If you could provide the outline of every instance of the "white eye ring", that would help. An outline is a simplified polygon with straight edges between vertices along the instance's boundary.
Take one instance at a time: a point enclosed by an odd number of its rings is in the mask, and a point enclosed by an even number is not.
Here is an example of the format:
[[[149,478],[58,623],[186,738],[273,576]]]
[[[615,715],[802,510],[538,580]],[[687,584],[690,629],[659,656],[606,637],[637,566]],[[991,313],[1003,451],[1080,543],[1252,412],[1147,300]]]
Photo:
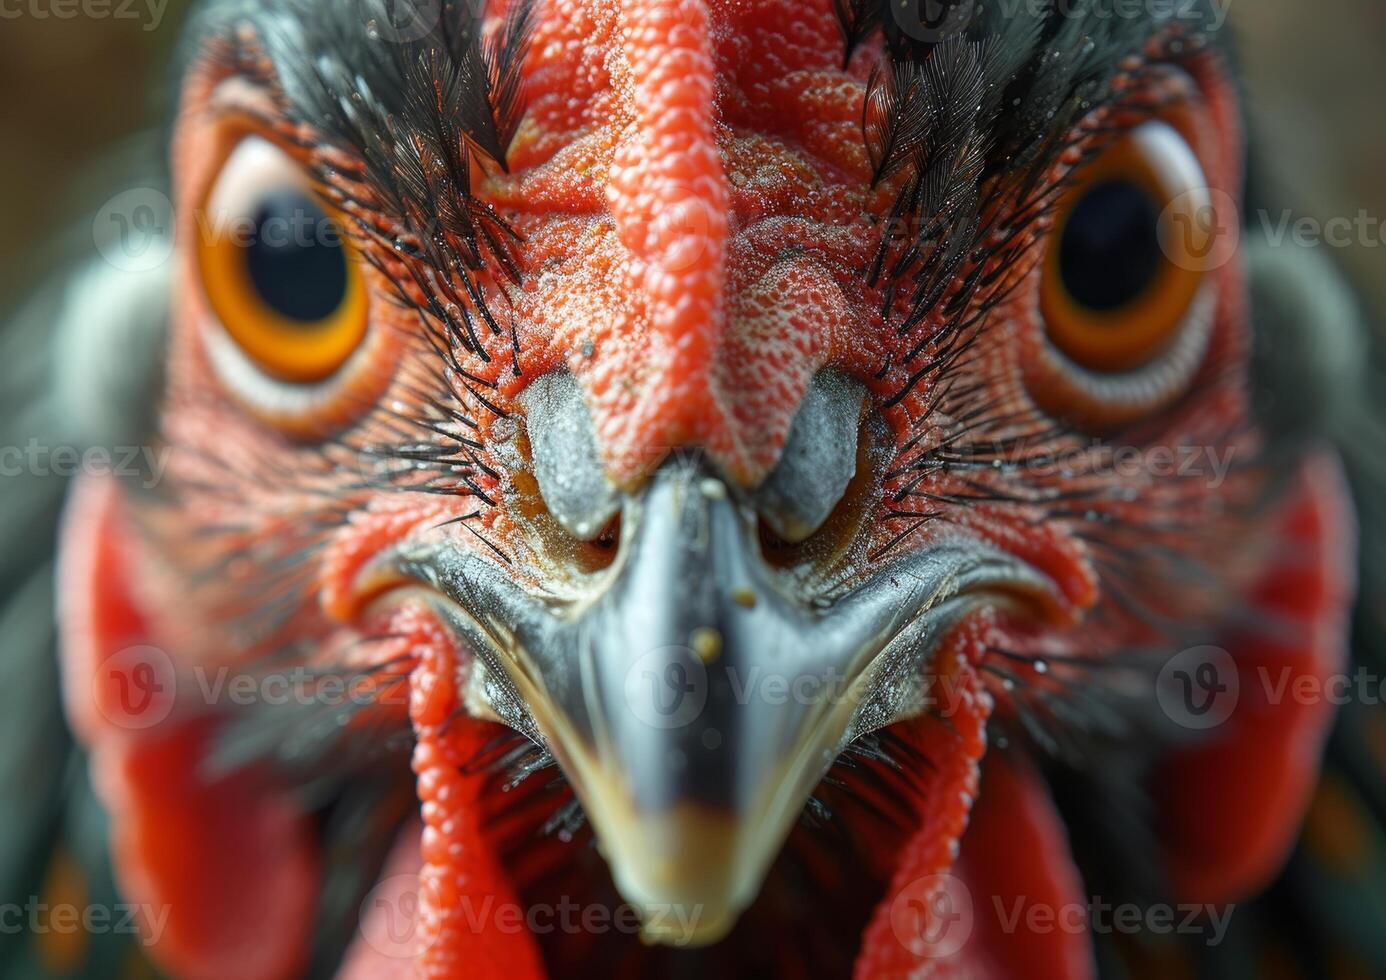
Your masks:
[[[300,164],[276,145],[262,137],[251,135],[242,139],[226,159],[203,209],[198,216],[200,234],[211,236],[213,241],[226,234],[249,234],[244,224],[252,219],[259,204],[270,193],[288,188],[311,192],[312,185]]]
[[[1218,227],[1236,213],[1210,185],[1194,143],[1172,123],[1157,119],[1140,124],[1111,143],[1073,175],[1073,184],[1058,205],[1044,260],[1036,272],[1039,284],[1034,320],[1042,328],[1026,336],[1022,364],[1029,392],[1049,413],[1101,429],[1125,426],[1180,395],[1207,358],[1217,320],[1220,277],[1208,274],[1216,265],[1204,264],[1205,252],[1226,247]],[[1092,192],[1120,186],[1139,188],[1150,207],[1149,216],[1124,203],[1112,204]],[[1080,227],[1078,250],[1070,256],[1067,236]],[[1079,213],[1084,223],[1069,223]]]
[[[299,334],[316,329],[317,321],[291,319],[283,308],[270,305],[242,280],[241,257],[251,245],[330,245],[344,248],[342,262],[359,262],[346,247],[344,233],[327,208],[319,205],[317,188],[299,161],[270,140],[252,134],[244,136],[229,153],[194,221],[195,250],[205,303],[197,333],[211,368],[226,389],[252,413],[292,429],[314,429],[313,419],[330,411],[353,379],[361,376],[380,340],[369,327],[360,273],[348,267],[342,303],[357,302],[350,331],[342,333],[325,376],[285,377],[266,369],[276,356],[293,361]],[[292,211],[264,220],[265,203],[287,193],[313,202],[311,209]],[[292,301],[301,286],[310,292],[319,279],[283,279],[290,291],[280,295]],[[259,349],[247,349],[246,330]],[[224,301],[219,305],[213,290],[220,289]],[[237,321],[233,326],[223,317],[229,313]]]

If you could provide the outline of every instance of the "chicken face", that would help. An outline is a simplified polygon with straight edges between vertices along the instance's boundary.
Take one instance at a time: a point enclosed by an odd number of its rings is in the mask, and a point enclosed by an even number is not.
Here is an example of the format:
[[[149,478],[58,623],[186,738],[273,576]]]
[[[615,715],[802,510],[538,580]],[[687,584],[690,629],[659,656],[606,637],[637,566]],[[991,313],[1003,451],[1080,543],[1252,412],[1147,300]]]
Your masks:
[[[1272,602],[1288,524],[1310,522],[1314,542],[1332,536],[1333,481],[1268,466],[1246,385],[1250,329],[1235,236],[1241,153],[1236,110],[1218,49],[1178,20],[965,9],[928,32],[860,3],[551,2],[472,11],[445,4],[435,22],[389,20],[371,4],[211,5],[194,29],[174,144],[180,256],[162,430],[173,451],[166,486],[145,499],[89,489],[75,527],[123,529],[121,605],[182,673],[226,666],[253,673],[294,665],[361,680],[336,736],[308,739],[339,782],[401,762],[380,731],[411,730],[420,815],[421,970],[446,976],[478,955],[458,908],[478,888],[530,900],[544,888],[493,836],[504,798],[483,764],[498,721],[539,747],[506,762],[525,775],[556,761],[624,899],[643,911],[646,938],[670,944],[738,943],[740,917],[787,930],[806,914],[788,898],[786,863],[824,863],[804,812],[843,825],[868,856],[846,892],[858,970],[919,961],[929,950],[888,940],[896,898],[915,881],[994,881],[963,835],[975,798],[1010,799],[1014,823],[979,813],[978,829],[1067,851],[1029,757],[1080,765],[1102,746],[1125,746],[1153,780],[1176,758],[1170,818],[1156,830],[1178,886],[1222,900],[1262,881],[1288,844],[1313,762],[1288,759],[1285,742],[1321,738],[1322,711],[1281,716],[1280,728],[1217,732],[1222,753],[1258,753],[1255,834],[1236,818],[1191,822],[1184,800],[1216,759],[1163,746],[1173,726],[1154,678],[1172,652],[1232,641],[1229,612]],[[251,801],[236,839],[289,855],[237,868],[238,897],[274,894],[262,916],[305,922],[319,878],[283,744],[260,748],[228,798]],[[245,727],[232,707],[172,708],[180,753],[141,768],[158,739],[110,740],[86,726],[111,779],[127,874],[157,890],[182,873],[144,838],[158,788]],[[485,954],[510,971],[574,955],[574,947],[529,937]],[[170,963],[206,962],[212,923],[173,924]],[[1269,651],[1308,675],[1330,668],[1333,643]],[[327,746],[375,740],[364,762],[344,767]],[[1293,566],[1317,582],[1333,564],[1310,547]],[[266,968],[291,970],[300,952],[286,941]],[[1336,592],[1294,615],[1338,615]],[[1077,886],[1054,868],[1033,873],[1058,891]],[[111,655],[95,628],[86,671]],[[1084,954],[1063,950],[1064,975],[1082,975]]]

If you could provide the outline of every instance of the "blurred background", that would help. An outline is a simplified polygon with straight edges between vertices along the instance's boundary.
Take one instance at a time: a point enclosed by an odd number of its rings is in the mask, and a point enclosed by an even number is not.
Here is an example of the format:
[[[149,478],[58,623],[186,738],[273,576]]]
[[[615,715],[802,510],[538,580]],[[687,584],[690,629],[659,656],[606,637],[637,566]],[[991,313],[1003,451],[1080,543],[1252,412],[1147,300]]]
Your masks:
[[[0,8],[0,214],[0,296],[12,296],[42,263],[34,250],[69,219],[92,211],[110,192],[110,160],[157,154],[158,128],[167,117],[171,50],[175,46],[188,0],[130,0],[128,17],[35,18],[24,0],[12,0]],[[1318,219],[1355,218],[1364,209],[1372,220],[1374,247],[1359,242],[1341,250],[1341,258],[1380,311],[1386,311],[1386,248],[1380,232],[1386,219],[1386,56],[1386,4],[1379,0],[1330,0],[1318,5],[1296,0],[1230,0],[1230,19],[1238,31],[1260,169],[1276,191],[1276,203]],[[142,129],[156,131],[132,147],[130,135]],[[112,0],[112,11],[127,0]]]

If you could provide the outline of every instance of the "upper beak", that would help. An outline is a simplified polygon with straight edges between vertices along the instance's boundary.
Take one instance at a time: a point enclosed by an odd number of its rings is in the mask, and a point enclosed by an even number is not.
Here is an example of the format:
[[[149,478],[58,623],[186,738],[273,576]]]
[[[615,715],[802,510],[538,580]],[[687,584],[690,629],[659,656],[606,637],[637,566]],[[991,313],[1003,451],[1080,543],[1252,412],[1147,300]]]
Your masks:
[[[851,737],[917,711],[921,654],[960,610],[961,596],[981,585],[1024,578],[1015,562],[975,546],[930,550],[829,604],[795,596],[784,574],[761,558],[753,520],[717,478],[701,467],[671,463],[657,473],[641,497],[624,504],[621,553],[607,588],[591,602],[547,608],[483,564],[449,552],[446,560],[428,561],[429,576],[453,601],[441,604],[491,673],[489,698],[501,718],[546,740],[588,814],[621,894],[636,907],[680,908],[684,915],[650,917],[646,932],[656,941],[706,943],[722,938],[749,904],[814,788]],[[659,922],[684,931],[661,935]]]

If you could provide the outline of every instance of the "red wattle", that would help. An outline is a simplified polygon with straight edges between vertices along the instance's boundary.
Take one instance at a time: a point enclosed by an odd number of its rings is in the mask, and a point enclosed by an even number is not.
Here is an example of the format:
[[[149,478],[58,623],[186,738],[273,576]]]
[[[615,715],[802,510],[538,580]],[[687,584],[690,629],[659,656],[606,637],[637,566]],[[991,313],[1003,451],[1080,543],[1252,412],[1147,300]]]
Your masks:
[[[132,542],[121,518],[118,488],[112,479],[85,477],[76,484],[64,522],[60,590],[61,658],[67,714],[75,731],[90,750],[92,781],[111,815],[112,857],[124,897],[143,908],[140,924],[153,956],[170,974],[190,980],[234,980],[241,977],[284,978],[300,975],[306,963],[316,901],[318,858],[308,816],[259,769],[249,768],[227,776],[207,775],[205,764],[217,725],[214,717],[177,710],[177,679],[168,656],[150,645],[144,619],[125,587],[132,573],[127,560]]]
[[[1278,872],[1298,833],[1318,776],[1321,752],[1335,711],[1324,685],[1345,667],[1347,626],[1354,594],[1355,551],[1347,490],[1337,460],[1319,456],[1303,463],[1276,532],[1282,550],[1249,597],[1250,622],[1228,634],[1222,644],[1237,667],[1236,707],[1202,744],[1173,756],[1156,772],[1154,796],[1160,802],[1167,863],[1181,900],[1218,904],[1240,900],[1260,890]]]

